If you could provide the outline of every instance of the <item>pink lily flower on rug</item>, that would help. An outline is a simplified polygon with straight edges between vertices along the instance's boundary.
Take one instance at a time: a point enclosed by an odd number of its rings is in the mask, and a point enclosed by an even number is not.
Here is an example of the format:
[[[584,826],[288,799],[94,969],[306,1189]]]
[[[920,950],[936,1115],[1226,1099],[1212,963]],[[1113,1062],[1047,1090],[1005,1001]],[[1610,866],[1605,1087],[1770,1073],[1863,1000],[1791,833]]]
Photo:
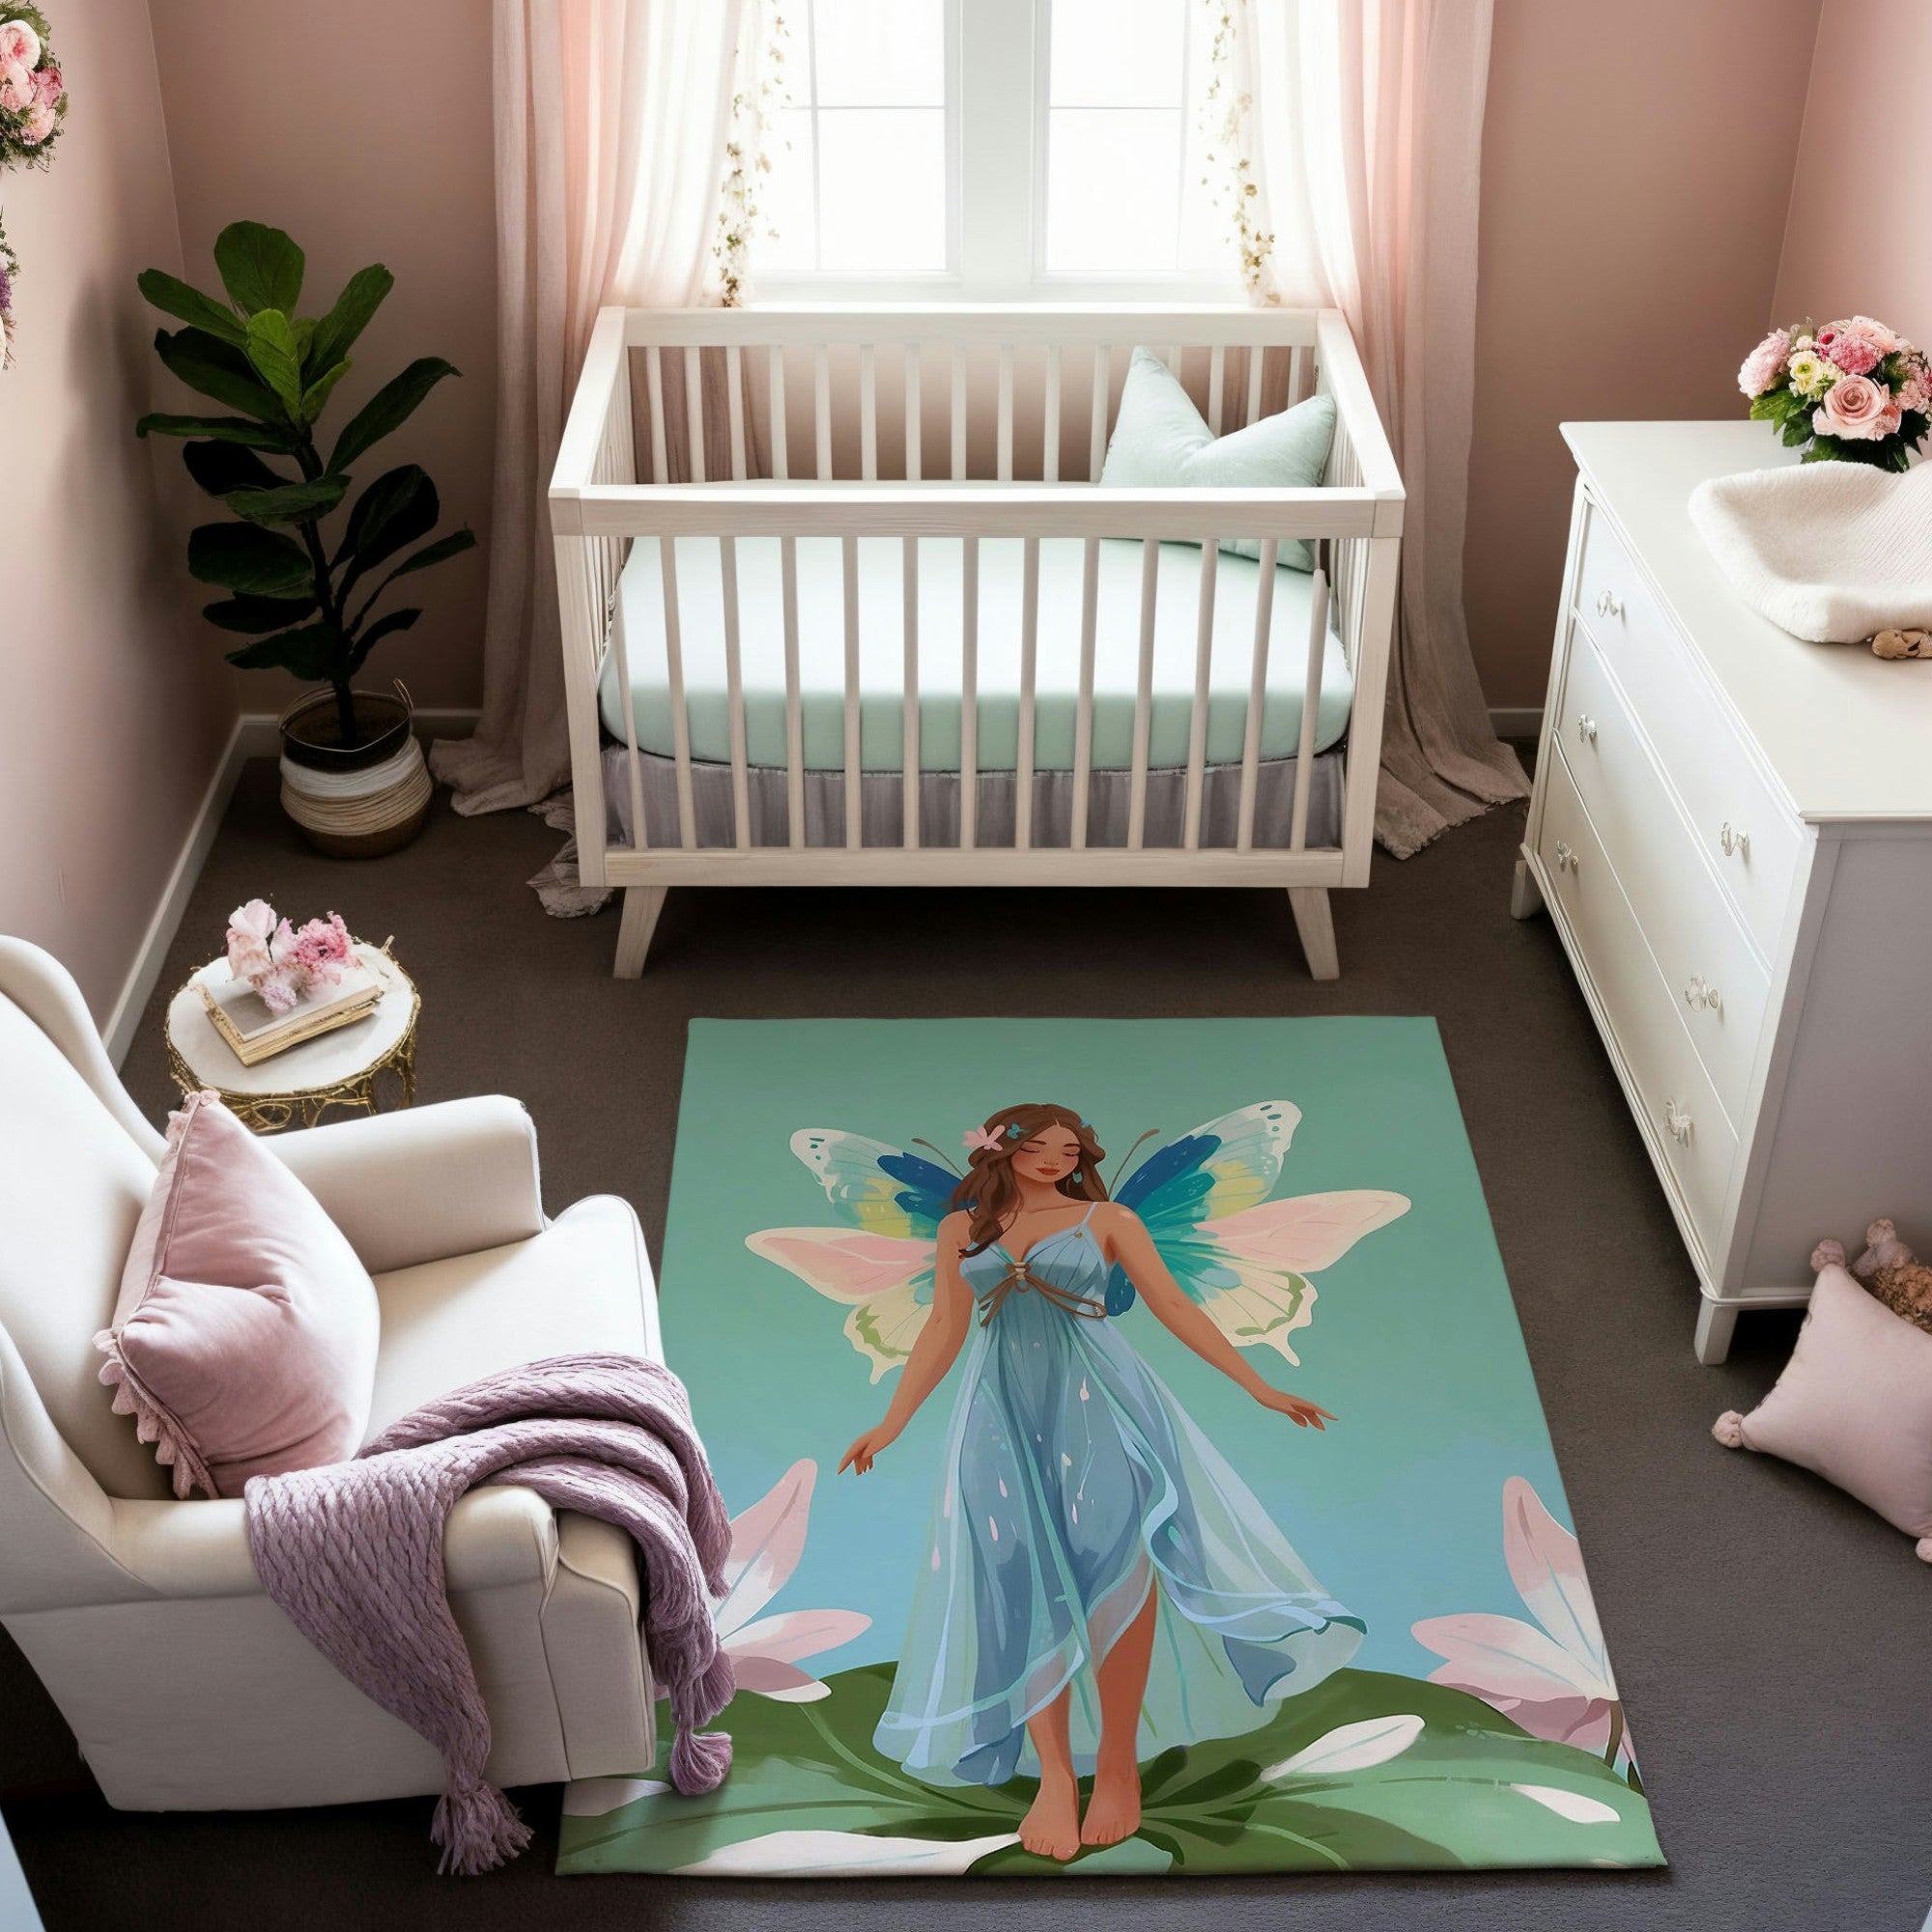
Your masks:
[[[737,1688],[784,1701],[815,1701],[830,1694],[830,1687],[798,1664],[856,1637],[871,1626],[869,1615],[842,1609],[789,1610],[764,1617],[759,1614],[790,1579],[803,1553],[817,1468],[813,1461],[802,1458],[783,1474],[765,1496],[731,1520],[731,1549],[724,1569],[727,1592],[713,1611],[717,1632],[735,1670]]]
[[[1502,1614],[1465,1613],[1421,1620],[1411,1627],[1417,1640],[1446,1660],[1430,1678],[1481,1698],[1532,1735],[1590,1750],[1613,1765],[1630,1751],[1623,1714],[1576,1536],[1556,1523],[1525,1478],[1511,1477],[1503,1489],[1504,1554],[1511,1577],[1534,1623]]]

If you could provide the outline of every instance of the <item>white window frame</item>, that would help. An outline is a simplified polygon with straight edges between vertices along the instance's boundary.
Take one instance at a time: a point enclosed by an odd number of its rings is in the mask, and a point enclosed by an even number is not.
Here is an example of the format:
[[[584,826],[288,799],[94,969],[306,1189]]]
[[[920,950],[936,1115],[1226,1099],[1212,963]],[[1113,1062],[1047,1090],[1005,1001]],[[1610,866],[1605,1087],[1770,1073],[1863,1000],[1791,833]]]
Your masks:
[[[1051,42],[1048,0],[945,0],[948,269],[940,272],[870,276],[816,271],[761,271],[753,253],[753,301],[1109,301],[1143,295],[1161,301],[1240,301],[1244,297],[1232,248],[1226,276],[1212,277],[1183,270],[1074,274],[1049,272],[1044,265]],[[1181,156],[1183,219],[1190,143],[1184,131]],[[1023,49],[1028,85],[1015,87],[1015,49]],[[1185,90],[1195,76],[1184,74],[1183,116],[1188,112]]]

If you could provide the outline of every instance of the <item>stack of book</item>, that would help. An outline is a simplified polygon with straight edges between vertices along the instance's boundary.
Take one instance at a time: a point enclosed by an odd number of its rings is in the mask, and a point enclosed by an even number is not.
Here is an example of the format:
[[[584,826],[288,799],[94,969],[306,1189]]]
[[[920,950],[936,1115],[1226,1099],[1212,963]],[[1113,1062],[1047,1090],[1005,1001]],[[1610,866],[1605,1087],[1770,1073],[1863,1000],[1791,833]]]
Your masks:
[[[221,980],[201,979],[197,983],[212,1023],[243,1065],[253,1065],[299,1043],[358,1020],[372,1011],[384,995],[384,983],[360,962],[349,967],[334,986],[319,986],[288,1012],[275,1014],[246,981],[233,977]]]

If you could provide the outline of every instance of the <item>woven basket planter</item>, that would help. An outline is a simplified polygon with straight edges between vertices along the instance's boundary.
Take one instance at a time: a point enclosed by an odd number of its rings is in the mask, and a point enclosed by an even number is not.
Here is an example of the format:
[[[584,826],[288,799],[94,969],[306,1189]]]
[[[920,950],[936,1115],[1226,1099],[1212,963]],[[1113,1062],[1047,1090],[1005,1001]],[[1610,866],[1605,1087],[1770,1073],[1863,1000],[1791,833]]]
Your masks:
[[[359,691],[352,693],[359,742],[343,748],[333,694],[326,690],[304,696],[282,715],[281,800],[285,810],[317,849],[333,857],[369,858],[391,852],[412,840],[425,823],[434,785],[412,727],[412,707],[407,689],[398,681],[392,694]]]

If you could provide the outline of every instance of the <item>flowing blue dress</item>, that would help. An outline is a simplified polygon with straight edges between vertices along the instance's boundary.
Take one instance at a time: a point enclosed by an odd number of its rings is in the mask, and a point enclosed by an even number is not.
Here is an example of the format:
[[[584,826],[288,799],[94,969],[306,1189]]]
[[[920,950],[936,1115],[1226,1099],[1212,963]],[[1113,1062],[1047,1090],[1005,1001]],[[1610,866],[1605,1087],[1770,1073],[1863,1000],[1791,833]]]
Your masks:
[[[1350,1659],[1367,1627],[1318,1585],[1253,1494],[1135,1351],[1120,1320],[1101,1317],[1109,1267],[1090,1211],[1076,1226],[1045,1236],[1017,1260],[998,1244],[961,1262],[981,1317],[968,1345],[907,1631],[889,1703],[875,1733],[876,1747],[926,1782],[998,1784],[1038,1768],[1024,1724],[1067,1687],[1075,1773],[1093,1772],[1100,1719],[1092,1671],[1156,1589],[1159,1606],[1137,1755],[1143,1761],[1172,1746],[1242,1734],[1268,1721],[1279,1700],[1316,1685]]]

